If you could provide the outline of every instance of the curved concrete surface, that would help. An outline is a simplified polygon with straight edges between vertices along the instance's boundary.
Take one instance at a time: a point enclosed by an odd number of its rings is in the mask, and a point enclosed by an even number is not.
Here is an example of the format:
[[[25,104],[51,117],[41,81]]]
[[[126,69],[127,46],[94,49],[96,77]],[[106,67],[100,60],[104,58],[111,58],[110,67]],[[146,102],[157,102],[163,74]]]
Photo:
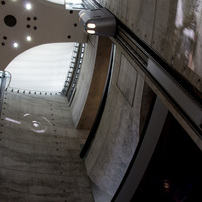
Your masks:
[[[18,93],[9,91],[5,94],[2,112],[2,118],[0,122],[0,168],[1,178],[0,201],[69,201],[67,202],[84,201],[89,202],[94,201],[91,193],[90,184],[83,161],[79,157],[81,146],[85,140],[86,136],[88,135],[88,131],[80,130],[75,130],[71,115],[67,105],[67,99],[59,95],[34,95],[22,92]]]

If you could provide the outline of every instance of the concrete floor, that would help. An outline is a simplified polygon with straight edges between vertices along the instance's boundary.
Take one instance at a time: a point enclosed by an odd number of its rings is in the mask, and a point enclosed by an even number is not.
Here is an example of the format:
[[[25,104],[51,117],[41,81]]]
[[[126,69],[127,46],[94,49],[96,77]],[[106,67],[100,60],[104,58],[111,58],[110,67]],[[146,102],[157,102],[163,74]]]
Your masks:
[[[68,106],[66,98],[59,95],[34,95],[12,92],[9,89],[5,94],[1,120],[0,121],[0,201],[46,201],[89,202],[94,201],[91,191],[90,184],[83,161],[79,157],[80,150],[88,134],[87,130],[75,130],[74,126]]]

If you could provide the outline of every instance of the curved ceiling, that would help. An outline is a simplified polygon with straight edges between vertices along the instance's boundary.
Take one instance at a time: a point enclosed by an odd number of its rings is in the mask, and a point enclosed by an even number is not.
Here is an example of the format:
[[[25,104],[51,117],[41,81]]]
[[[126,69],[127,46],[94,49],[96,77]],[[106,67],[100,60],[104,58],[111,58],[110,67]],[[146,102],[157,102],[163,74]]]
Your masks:
[[[47,44],[38,46],[30,49],[17,56],[11,63],[7,66],[6,71],[10,72],[12,76],[10,87],[20,89],[32,91],[47,92],[60,92],[63,88],[64,82],[66,78],[70,63],[74,46],[74,43],[54,43],[52,44]]]
[[[21,0],[13,1],[9,1],[0,1],[0,57],[0,70],[4,70],[11,61],[20,54],[29,49],[36,46],[44,44],[52,43],[75,42],[81,43],[85,43],[87,38],[82,26],[79,22],[78,10],[70,11],[66,10],[64,5],[57,4],[53,3],[43,0]]]

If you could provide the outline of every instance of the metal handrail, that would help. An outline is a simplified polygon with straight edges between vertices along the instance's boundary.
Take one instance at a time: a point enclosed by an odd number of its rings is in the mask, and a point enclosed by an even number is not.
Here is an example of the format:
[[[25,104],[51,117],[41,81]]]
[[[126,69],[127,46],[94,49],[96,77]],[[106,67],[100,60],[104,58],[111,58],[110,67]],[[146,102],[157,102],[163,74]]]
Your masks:
[[[65,95],[66,95],[69,88],[72,76],[73,69],[75,68],[75,61],[76,63],[75,57],[76,59],[78,54],[79,48],[79,43],[75,43],[74,49],[72,55],[71,61],[67,75],[64,85],[64,87],[62,91],[62,94]]]
[[[63,95],[67,96],[69,104],[72,98],[73,94],[75,91],[77,83],[79,76],[80,70],[82,65],[84,53],[85,48],[85,44],[82,44],[76,43],[74,49],[72,56],[72,57],[68,73],[67,74],[66,80],[62,92]]]
[[[80,44],[79,47],[78,53],[77,55],[77,59],[75,65],[75,67],[72,73],[72,78],[70,83],[69,88],[66,95],[68,99],[68,101],[69,103],[71,99],[74,91],[75,91],[76,87],[80,72],[83,60],[85,46],[84,44]]]
[[[11,78],[11,74],[9,72],[5,71],[1,71],[0,74],[1,72],[0,79],[1,82],[0,87],[0,115],[1,117],[2,107],[3,101],[5,90],[7,90],[7,89],[10,84]],[[9,79],[10,77],[8,85],[6,85],[6,81],[8,77]]]

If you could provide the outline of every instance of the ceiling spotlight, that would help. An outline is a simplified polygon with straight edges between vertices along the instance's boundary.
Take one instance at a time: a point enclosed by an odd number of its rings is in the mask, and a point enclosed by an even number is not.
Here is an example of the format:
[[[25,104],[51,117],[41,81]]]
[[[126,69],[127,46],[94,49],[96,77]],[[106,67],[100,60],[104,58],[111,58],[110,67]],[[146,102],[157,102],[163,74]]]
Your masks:
[[[16,41],[13,45],[14,48],[18,48],[19,45]]]
[[[26,39],[27,41],[31,41],[32,40],[31,36],[27,36]]]
[[[89,23],[88,22],[87,27],[90,28],[94,29],[96,26],[94,23]]]
[[[82,25],[83,25],[84,29],[84,31],[88,33],[89,34],[93,34],[101,36],[115,36],[116,32],[116,19],[114,15],[112,15],[112,13],[105,8],[101,8],[99,9],[85,10],[81,10],[79,13],[79,20]]]
[[[87,33],[91,34],[95,34],[95,31],[93,30],[87,30]]]
[[[32,8],[32,7],[31,3],[26,3],[25,7],[27,10],[31,10]]]

